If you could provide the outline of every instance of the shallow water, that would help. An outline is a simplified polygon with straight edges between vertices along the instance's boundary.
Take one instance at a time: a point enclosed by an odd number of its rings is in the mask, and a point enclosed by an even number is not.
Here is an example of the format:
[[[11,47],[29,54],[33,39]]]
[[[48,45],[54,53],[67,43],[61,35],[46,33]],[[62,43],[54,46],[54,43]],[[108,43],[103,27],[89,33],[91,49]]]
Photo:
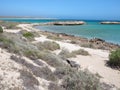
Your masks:
[[[90,39],[90,38],[94,38],[94,37],[103,39],[109,42],[116,43],[116,44],[120,44],[120,25],[104,25],[100,24],[101,20],[97,21],[99,20],[82,20],[86,22],[86,24],[84,25],[68,26],[37,26],[35,27],[44,31],[47,31],[60,33],[64,33],[72,35],[86,37]],[[4,19],[0,19],[1,20],[9,21],[20,22],[35,23],[53,22],[54,21],[66,21],[66,20],[48,19],[16,19],[12,18],[14,19],[2,18]]]

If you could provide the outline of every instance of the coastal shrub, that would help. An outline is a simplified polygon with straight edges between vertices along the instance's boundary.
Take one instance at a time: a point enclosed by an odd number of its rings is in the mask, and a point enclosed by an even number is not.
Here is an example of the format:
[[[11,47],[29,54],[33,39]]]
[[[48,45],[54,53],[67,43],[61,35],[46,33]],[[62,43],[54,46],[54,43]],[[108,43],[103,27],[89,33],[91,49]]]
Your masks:
[[[41,50],[49,50],[53,51],[59,49],[60,49],[59,43],[58,45],[56,42],[50,41],[46,41],[44,42],[40,42],[35,45]]]
[[[38,54],[38,52],[34,50],[26,50],[23,52],[25,56],[33,60],[39,59],[38,58],[37,52]]]
[[[23,36],[28,39],[31,40],[34,38],[34,34],[30,32],[25,32],[27,33],[23,33]]]
[[[43,60],[49,64],[50,65],[54,67],[60,67],[64,65],[61,58],[58,56],[47,51],[42,51],[38,53],[38,58]]]
[[[47,37],[48,39],[57,40],[61,40],[63,39],[56,35],[48,35]]]
[[[110,56],[109,54],[109,59],[108,64],[113,67],[120,67],[120,48],[116,50],[111,52]]]
[[[74,53],[70,53],[68,50],[64,49],[59,53],[59,57],[60,56],[64,59],[73,57],[77,57],[76,56]]]
[[[10,50],[14,45],[14,42],[12,40],[2,37],[0,39],[0,47]]]
[[[56,68],[56,71],[54,73],[56,76],[57,77],[60,79],[62,79],[62,83],[61,86],[66,90],[104,90],[101,86],[99,79],[99,77],[98,77],[94,74],[90,73],[88,70],[82,71],[83,70],[78,71],[75,69],[68,66],[64,66],[66,67],[62,67]]]
[[[44,44],[43,45],[45,49],[54,51],[55,50],[60,49],[59,43],[58,45],[56,42],[46,41],[42,43]]]
[[[95,48],[95,46],[91,43],[83,43],[79,46],[84,47],[91,48]]]
[[[71,52],[76,55],[85,55],[86,56],[90,54],[86,51],[82,49],[81,49]]]
[[[82,49],[77,50],[70,52],[67,50],[63,49],[59,54],[63,59],[68,58],[76,57],[76,55],[85,55],[86,56],[90,54],[86,51]]]
[[[17,29],[18,27],[16,26],[20,23],[14,22],[2,21],[0,21],[0,25],[4,26],[6,29]]]
[[[0,33],[3,33],[3,29],[0,25]]]

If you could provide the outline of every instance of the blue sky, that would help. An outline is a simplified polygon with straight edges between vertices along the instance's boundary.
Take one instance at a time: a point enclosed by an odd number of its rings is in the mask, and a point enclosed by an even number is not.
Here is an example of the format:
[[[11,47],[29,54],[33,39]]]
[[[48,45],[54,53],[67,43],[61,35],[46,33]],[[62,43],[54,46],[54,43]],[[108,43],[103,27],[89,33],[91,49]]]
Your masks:
[[[120,20],[120,0],[0,0],[0,16],[26,16],[41,17],[58,18],[62,18],[83,19],[113,19]]]

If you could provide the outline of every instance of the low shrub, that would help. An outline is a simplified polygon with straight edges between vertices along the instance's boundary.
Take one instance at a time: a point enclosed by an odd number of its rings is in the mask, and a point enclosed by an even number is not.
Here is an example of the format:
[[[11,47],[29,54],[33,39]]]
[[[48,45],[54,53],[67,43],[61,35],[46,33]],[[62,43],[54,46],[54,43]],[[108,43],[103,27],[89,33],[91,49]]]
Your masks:
[[[46,42],[40,42],[35,45],[41,50],[49,50],[53,51],[59,49],[60,49],[59,43],[58,45],[56,42],[48,41],[44,41]]]
[[[116,50],[111,52],[110,56],[109,54],[109,59],[108,64],[112,67],[120,67],[120,49],[118,49]]]
[[[63,79],[62,85],[61,86],[66,90],[104,90],[101,86],[99,79],[99,77],[95,76],[97,75],[92,74],[87,70],[83,71],[79,70],[81,71],[77,71],[76,69],[71,68],[67,66],[68,67],[61,67],[56,69],[55,74],[58,78]]]
[[[63,49],[59,54],[63,59],[68,58],[76,57],[76,55],[85,55],[86,56],[90,54],[86,51],[82,49],[81,49],[74,51],[70,52],[67,50]]]
[[[23,33],[23,36],[28,39],[33,39],[34,38],[34,34],[30,32],[25,32],[27,33]]]
[[[46,51],[42,51],[38,53],[38,58],[43,60],[49,64],[50,65],[54,67],[60,67],[64,66],[64,65],[61,58],[58,56],[56,56],[56,55]]]
[[[84,47],[91,48],[95,48],[95,46],[91,43],[83,43],[79,46]]]
[[[11,52],[15,49],[15,44],[12,40],[2,37],[0,39],[0,47],[6,49]]]
[[[76,57],[75,53],[70,53],[68,50],[64,49],[58,54],[64,59],[74,57]]]
[[[54,51],[55,50],[60,49],[59,43],[58,45],[56,42],[46,41],[42,43],[44,44],[43,45],[45,49]]]
[[[0,33],[3,33],[3,29],[0,25]]]
[[[76,55],[85,55],[86,56],[90,54],[86,51],[82,49],[81,49],[71,52]]]
[[[23,52],[25,56],[33,60],[39,59],[38,58],[37,54],[38,52],[34,50],[33,50],[26,50]]]
[[[56,35],[48,35],[47,37],[48,39],[57,40],[61,40],[63,39]]]

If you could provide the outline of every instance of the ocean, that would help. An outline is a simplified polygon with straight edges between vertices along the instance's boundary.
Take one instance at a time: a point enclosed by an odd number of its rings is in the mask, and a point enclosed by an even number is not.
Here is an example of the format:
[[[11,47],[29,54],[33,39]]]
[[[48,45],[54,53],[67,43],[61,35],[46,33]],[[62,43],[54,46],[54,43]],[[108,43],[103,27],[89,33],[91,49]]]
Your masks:
[[[86,24],[85,25],[81,25],[67,26],[36,26],[35,28],[45,31],[60,33],[64,33],[77,36],[84,37],[89,39],[96,38],[100,38],[106,40],[108,42],[114,43],[116,44],[120,44],[120,25],[104,25],[99,23],[103,21],[104,20],[81,20],[86,22]],[[9,21],[20,22],[35,23],[43,23],[47,22],[60,21],[69,21],[67,20],[59,19],[61,20],[53,19],[54,20],[50,19],[8,19],[5,18],[1,20]]]

